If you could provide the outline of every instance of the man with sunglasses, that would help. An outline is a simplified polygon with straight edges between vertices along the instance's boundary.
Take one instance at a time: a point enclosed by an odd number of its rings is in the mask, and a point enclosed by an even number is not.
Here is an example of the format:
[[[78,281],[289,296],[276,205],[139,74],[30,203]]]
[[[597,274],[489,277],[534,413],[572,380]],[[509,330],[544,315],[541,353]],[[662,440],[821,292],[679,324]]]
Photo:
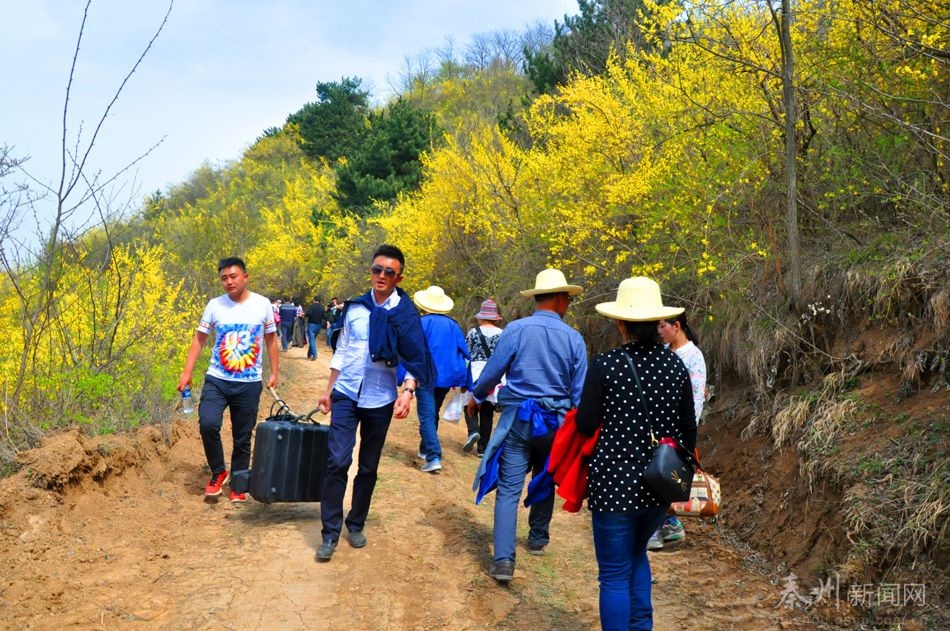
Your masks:
[[[343,500],[359,427],[361,441],[358,458],[358,470],[354,479],[351,508],[345,519],[350,546],[361,549],[368,542],[363,531],[377,477],[377,471],[382,449],[391,419],[407,418],[416,387],[432,389],[434,370],[418,312],[411,299],[398,285],[402,281],[405,262],[403,253],[396,246],[382,245],[374,252],[370,269],[371,290],[345,303],[340,318],[342,325],[335,352],[330,363],[331,372],[326,391],[319,401],[322,412],[331,414],[327,464],[321,509],[322,541],[317,550],[316,561],[325,562],[332,558],[343,524]],[[397,394],[397,365],[401,362],[407,371],[402,392]]]

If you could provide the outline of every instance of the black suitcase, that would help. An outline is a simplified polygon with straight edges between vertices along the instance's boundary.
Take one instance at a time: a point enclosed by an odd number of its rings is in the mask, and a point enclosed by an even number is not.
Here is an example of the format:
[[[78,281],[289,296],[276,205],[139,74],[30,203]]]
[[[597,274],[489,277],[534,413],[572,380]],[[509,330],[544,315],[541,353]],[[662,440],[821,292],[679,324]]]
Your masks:
[[[329,427],[290,414],[280,414],[269,418],[258,426],[255,431],[253,454],[250,472],[242,477],[241,472],[232,473],[232,488],[242,486],[241,479],[247,480],[249,494],[257,501],[267,504],[281,502],[317,502],[321,501],[326,465]]]

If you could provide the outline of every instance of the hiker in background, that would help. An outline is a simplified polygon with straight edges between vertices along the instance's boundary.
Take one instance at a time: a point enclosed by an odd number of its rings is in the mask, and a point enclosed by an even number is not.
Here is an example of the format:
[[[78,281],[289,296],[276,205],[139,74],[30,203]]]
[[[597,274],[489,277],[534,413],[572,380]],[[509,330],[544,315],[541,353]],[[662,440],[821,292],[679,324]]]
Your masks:
[[[506,386],[497,394],[501,411],[498,423],[487,445],[474,482],[477,492],[476,503],[497,486],[494,514],[494,555],[489,575],[501,583],[511,581],[514,575],[517,513],[527,472],[530,468],[537,475],[543,472],[555,432],[567,411],[578,403],[587,369],[587,350],[582,336],[563,321],[574,296],[581,292],[581,287],[568,284],[563,273],[555,269],[547,269],[537,274],[535,288],[520,292],[525,296],[534,298],[537,310],[530,316],[510,323],[503,331],[474,388],[473,394],[476,405],[484,403],[505,374]],[[553,510],[554,492],[532,504],[529,514],[529,531],[526,547],[529,554],[540,555],[549,541],[549,527]]]
[[[275,325],[277,325],[279,331],[280,321],[279,309],[281,305],[281,299],[275,299],[271,304],[274,317]]]
[[[322,562],[331,560],[343,526],[343,502],[358,429],[360,440],[357,472],[353,482],[351,508],[345,520],[350,546],[360,549],[367,544],[364,528],[377,478],[378,463],[392,417],[403,419],[408,415],[416,384],[421,388],[432,388],[434,371],[418,312],[406,293],[396,286],[402,281],[405,264],[404,254],[396,247],[383,244],[375,251],[369,271],[372,285],[368,292],[346,303],[341,314],[342,326],[337,348],[330,362],[330,376],[325,394],[318,401],[323,414],[331,414],[325,482],[320,511],[322,524],[322,543],[317,547],[316,560]],[[397,365],[400,361],[408,371],[402,392],[397,394]]]
[[[287,351],[292,340],[297,310],[295,305],[291,302],[290,298],[285,298],[281,303],[279,307],[279,316],[281,324],[281,328],[282,336],[281,335],[282,350]]]
[[[649,537],[663,521],[669,506],[642,478],[652,455],[652,438],[671,437],[692,452],[696,441],[696,428],[689,376],[682,362],[660,343],[656,322],[681,314],[683,309],[663,305],[658,284],[645,277],[625,279],[619,286],[616,301],[596,304],[596,312],[615,320],[623,345],[592,358],[576,417],[577,431],[588,437],[601,428],[589,467],[589,506],[592,516],[594,545],[599,568],[601,626],[605,630],[652,629],[651,575],[646,547]]]
[[[496,347],[502,331],[496,324],[502,320],[496,302],[487,298],[481,305],[479,312],[475,314],[476,326],[468,331],[465,338],[471,358],[471,377],[473,381],[477,380]],[[464,451],[469,452],[474,448],[477,456],[482,456],[491,434],[498,389],[496,386],[481,404],[477,404],[471,399],[465,411],[468,438],[463,446]],[[503,376],[500,385],[505,385]]]
[[[302,306],[299,298],[295,297],[293,301],[296,311],[292,345],[299,348],[303,348],[307,343],[308,334],[307,331],[307,322],[305,316],[305,312]]]
[[[706,364],[703,354],[699,348],[697,339],[687,322],[684,312],[673,318],[659,320],[658,329],[661,340],[680,358],[687,369],[690,379],[696,422],[698,426],[700,421],[706,394]],[[663,524],[651,537],[647,546],[648,550],[657,550],[663,548],[664,543],[677,543],[685,540],[685,530],[682,523],[674,514],[667,517]]]
[[[333,338],[342,322],[339,321],[339,317],[342,310],[342,305],[335,296],[326,310],[326,342],[327,348],[333,348]]]
[[[316,339],[325,321],[326,317],[325,310],[318,295],[309,306],[306,315],[308,338],[308,351],[307,356],[311,361],[315,361],[317,357],[317,352]]]
[[[193,338],[177,388],[179,392],[191,386],[193,370],[212,328],[216,335],[198,409],[200,433],[212,476],[205,488],[205,497],[219,496],[223,486],[229,479],[220,435],[224,409],[229,408],[233,442],[231,472],[249,470],[252,431],[256,423],[262,385],[262,351],[266,345],[270,364],[268,387],[277,387],[279,358],[272,306],[266,298],[248,290],[248,275],[245,264],[239,257],[223,258],[218,265],[219,280],[227,293],[212,300],[207,304]],[[246,493],[236,493],[231,489],[230,502],[246,502]]]
[[[442,452],[438,432],[440,410],[447,394],[454,386],[466,390],[472,385],[468,368],[469,353],[461,328],[448,314],[455,304],[440,286],[431,286],[424,290],[413,294],[413,301],[420,310],[422,326],[436,372],[436,378],[432,389],[419,388],[416,393],[420,436],[420,447],[417,456],[425,461],[421,466],[422,472],[437,473],[441,470]]]

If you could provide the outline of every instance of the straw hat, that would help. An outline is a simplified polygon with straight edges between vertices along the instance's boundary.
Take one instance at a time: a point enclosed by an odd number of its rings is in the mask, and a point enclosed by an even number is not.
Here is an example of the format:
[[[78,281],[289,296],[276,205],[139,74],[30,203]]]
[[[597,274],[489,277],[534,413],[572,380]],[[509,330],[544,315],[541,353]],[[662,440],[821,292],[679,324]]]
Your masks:
[[[481,303],[480,310],[473,318],[480,320],[484,320],[497,321],[502,319],[498,312],[497,305],[495,301],[491,299],[487,299]]]
[[[560,270],[549,268],[537,274],[536,279],[536,283],[534,289],[525,290],[520,292],[523,296],[529,297],[541,294],[558,293],[565,292],[572,296],[579,294],[583,290],[580,286],[568,284],[564,275]]]
[[[598,313],[611,318],[629,321],[657,321],[674,317],[684,312],[683,308],[663,306],[659,285],[654,281],[645,277],[634,277],[626,279],[619,284],[616,301],[597,304],[595,308]]]
[[[414,303],[420,308],[431,313],[445,314],[451,311],[454,305],[454,301],[446,295],[443,289],[437,286],[429,286],[427,289],[416,292],[413,296]]]

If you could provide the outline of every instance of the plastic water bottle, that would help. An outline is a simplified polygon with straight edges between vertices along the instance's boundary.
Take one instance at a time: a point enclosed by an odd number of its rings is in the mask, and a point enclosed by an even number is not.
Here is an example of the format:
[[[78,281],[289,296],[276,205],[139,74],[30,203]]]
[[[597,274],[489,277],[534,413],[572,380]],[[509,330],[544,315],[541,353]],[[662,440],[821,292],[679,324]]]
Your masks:
[[[194,411],[191,394],[191,390],[190,386],[185,388],[182,392],[182,412],[185,414],[190,414]]]

